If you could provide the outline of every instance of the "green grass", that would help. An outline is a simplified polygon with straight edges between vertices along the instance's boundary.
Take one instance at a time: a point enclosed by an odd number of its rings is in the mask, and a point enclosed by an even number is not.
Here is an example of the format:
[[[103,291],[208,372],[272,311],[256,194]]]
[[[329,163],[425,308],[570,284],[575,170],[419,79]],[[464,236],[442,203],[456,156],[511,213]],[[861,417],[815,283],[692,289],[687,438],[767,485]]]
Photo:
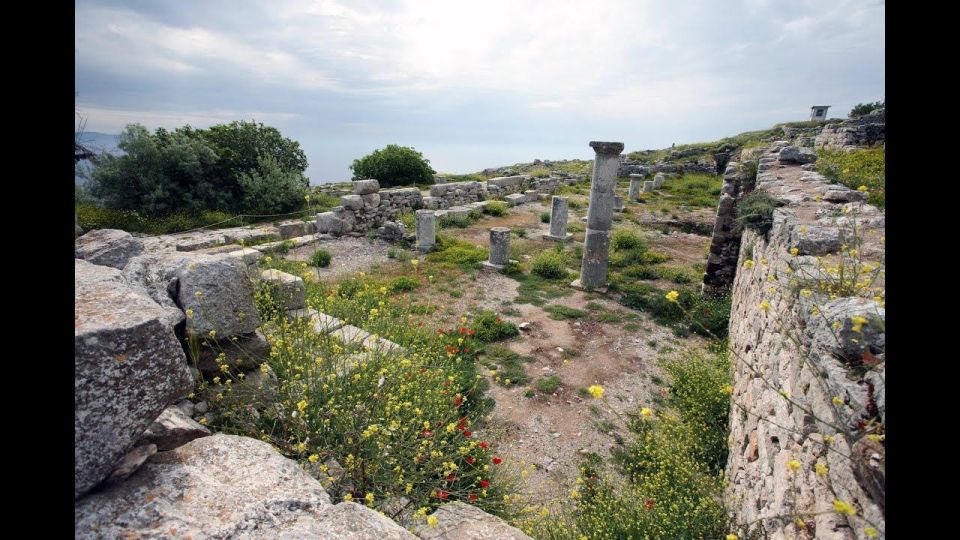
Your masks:
[[[524,371],[523,364],[535,361],[533,357],[522,356],[502,345],[489,345],[484,348],[484,353],[481,357],[481,363],[496,371],[497,382],[504,386],[521,386],[530,382],[530,378]]]
[[[586,316],[588,313],[582,310],[561,305],[551,305],[544,308],[544,311],[550,313],[550,318],[556,320],[562,320],[582,318]]]
[[[186,231],[200,227],[209,227],[214,229],[240,226],[244,224],[242,220],[224,212],[206,211],[196,215],[183,213],[174,214],[163,217],[153,217],[145,216],[131,210],[114,210],[87,203],[76,204],[77,221],[84,231],[95,229],[118,229],[130,232],[136,232],[150,234],[168,234]]]
[[[818,150],[817,170],[830,180],[854,189],[864,186],[868,189],[868,202],[881,208],[885,207],[885,150],[882,146],[877,148],[859,149],[849,153],[841,151],[823,150]]]
[[[564,252],[556,249],[551,249],[539,253],[533,258],[531,266],[531,272],[543,278],[552,279],[561,279],[567,277],[567,257]]]
[[[547,279],[537,275],[521,275],[510,276],[520,282],[518,289],[518,295],[513,301],[518,304],[530,304],[538,306],[543,306],[550,300],[566,296],[573,294],[573,290],[569,287],[569,283],[564,280],[557,280]]]
[[[428,261],[456,265],[466,269],[474,268],[479,263],[488,258],[488,250],[465,241],[453,238],[442,234],[438,234],[436,240],[435,251],[428,254],[426,257]]]
[[[558,375],[552,375],[539,379],[536,383],[537,390],[543,393],[550,394],[554,393],[560,386],[562,381]]]

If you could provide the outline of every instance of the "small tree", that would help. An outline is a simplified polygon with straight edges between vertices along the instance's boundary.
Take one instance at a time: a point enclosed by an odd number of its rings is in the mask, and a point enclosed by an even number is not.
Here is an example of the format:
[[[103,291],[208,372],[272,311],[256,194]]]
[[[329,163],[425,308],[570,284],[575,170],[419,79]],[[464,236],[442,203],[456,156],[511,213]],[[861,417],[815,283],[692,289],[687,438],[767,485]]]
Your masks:
[[[879,102],[867,103],[859,103],[853,108],[849,114],[849,118],[854,119],[859,118],[868,114],[879,108],[883,108],[885,105],[883,101],[877,101]]]
[[[432,182],[435,172],[421,153],[410,147],[404,147],[391,144],[382,149],[376,150],[370,154],[354,161],[350,168],[353,172],[353,180],[372,178],[377,179],[382,187],[388,187],[418,183],[428,183]]]

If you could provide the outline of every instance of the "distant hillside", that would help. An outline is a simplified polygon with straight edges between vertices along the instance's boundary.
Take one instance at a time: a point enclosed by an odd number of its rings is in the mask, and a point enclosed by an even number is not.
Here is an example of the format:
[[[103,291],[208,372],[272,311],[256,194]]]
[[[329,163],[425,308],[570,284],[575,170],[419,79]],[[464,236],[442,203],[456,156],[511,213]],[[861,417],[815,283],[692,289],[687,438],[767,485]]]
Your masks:
[[[107,152],[113,154],[123,154],[122,150],[117,147],[119,135],[94,132],[85,132],[80,135],[78,142],[90,150],[97,153]],[[79,162],[78,167],[83,170],[89,172],[91,168],[89,161],[86,160]],[[83,184],[86,180],[75,173],[75,184]]]

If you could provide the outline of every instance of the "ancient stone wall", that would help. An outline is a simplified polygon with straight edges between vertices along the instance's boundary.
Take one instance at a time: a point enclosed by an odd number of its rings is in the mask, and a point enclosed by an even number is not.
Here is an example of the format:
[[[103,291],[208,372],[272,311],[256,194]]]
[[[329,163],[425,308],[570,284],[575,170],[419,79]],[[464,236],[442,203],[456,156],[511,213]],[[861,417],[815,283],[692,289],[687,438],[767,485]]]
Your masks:
[[[470,203],[485,200],[487,196],[486,184],[482,182],[472,181],[468,181],[433,185],[430,188],[430,201],[425,201],[427,208],[436,209],[445,209],[454,206],[461,206]]]
[[[864,146],[871,146],[883,143],[885,139],[885,109],[880,108],[860,118],[846,120],[841,123],[829,124],[815,137],[813,146],[818,149],[823,148],[830,149],[849,150]]]
[[[875,269],[883,267],[884,212],[863,202],[865,194],[836,184],[794,162],[776,158],[782,153],[768,151],[762,158],[756,186],[787,203],[774,211],[772,229],[765,235],[749,229],[743,233],[734,283],[728,343],[735,370],[730,425],[726,502],[740,525],[762,526],[762,538],[868,539],[871,526],[884,537],[884,446],[881,435],[885,417],[884,309],[881,276],[855,295],[845,296],[835,268],[845,263],[848,281],[852,259]],[[838,512],[846,504],[854,515]]]

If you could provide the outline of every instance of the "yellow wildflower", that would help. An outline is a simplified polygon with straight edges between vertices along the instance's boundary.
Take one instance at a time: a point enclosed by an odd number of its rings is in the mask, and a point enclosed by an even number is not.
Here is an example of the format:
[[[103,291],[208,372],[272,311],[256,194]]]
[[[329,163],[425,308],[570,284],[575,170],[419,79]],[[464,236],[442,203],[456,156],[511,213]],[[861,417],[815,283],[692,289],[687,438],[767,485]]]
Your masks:
[[[833,504],[834,510],[839,513],[848,515],[852,516],[856,515],[856,511],[853,506],[839,499],[834,499]]]
[[[725,540],[738,540],[738,535],[734,534],[735,533],[731,533],[726,535]]]
[[[865,185],[861,185],[856,189],[861,192],[868,192],[869,188]]]
[[[301,412],[305,410],[308,405],[308,403],[306,400],[302,400],[297,403],[297,409]]]
[[[733,390],[733,388],[731,385],[727,385],[721,388],[721,392],[728,395],[732,394]]]
[[[744,267],[748,269],[752,268],[754,265],[755,264],[753,260],[749,259],[746,259],[744,263]]]
[[[672,290],[665,295],[665,296],[668,301],[673,302],[677,302],[677,300],[679,296],[679,292],[675,290]]]
[[[437,518],[433,515],[432,515],[427,518],[427,523],[428,523],[430,527],[436,527],[437,523]]]
[[[818,475],[821,476],[825,476],[827,473],[829,469],[825,464],[818,462],[815,466],[815,470]]]
[[[878,532],[875,528],[871,527],[865,527],[864,532],[868,537],[873,538],[877,537],[878,533]]]
[[[844,404],[844,400],[838,396],[832,396],[832,401],[835,405],[840,406]]]
[[[763,311],[765,311],[765,312],[769,310],[770,306],[769,302],[767,300],[763,300],[760,304],[759,308]]]
[[[215,338],[216,334],[216,330],[211,330],[209,331],[209,335],[211,338]]]
[[[799,249],[796,247],[794,247],[789,250],[789,251],[792,256],[797,256],[799,252]]]
[[[588,387],[588,391],[594,398],[598,399],[602,397],[604,393],[604,388],[599,385],[593,385]]]
[[[351,502],[353,499],[353,497],[351,493],[348,493],[344,495],[343,499],[347,502]]]
[[[787,462],[787,466],[790,470],[795,472],[796,471],[801,467],[801,462],[797,460],[791,460]]]
[[[374,494],[372,493],[367,493],[366,497],[365,495],[365,501],[366,499],[367,503],[372,505],[374,501]]]
[[[648,418],[652,416],[653,415],[653,411],[649,408],[643,407],[641,410],[641,415]]]
[[[869,321],[865,318],[860,316],[855,316],[850,319],[853,323],[851,330],[858,333],[862,331],[861,330],[863,325]]]
[[[188,319],[192,319],[194,311],[191,309],[186,309],[186,311],[185,312]]]

